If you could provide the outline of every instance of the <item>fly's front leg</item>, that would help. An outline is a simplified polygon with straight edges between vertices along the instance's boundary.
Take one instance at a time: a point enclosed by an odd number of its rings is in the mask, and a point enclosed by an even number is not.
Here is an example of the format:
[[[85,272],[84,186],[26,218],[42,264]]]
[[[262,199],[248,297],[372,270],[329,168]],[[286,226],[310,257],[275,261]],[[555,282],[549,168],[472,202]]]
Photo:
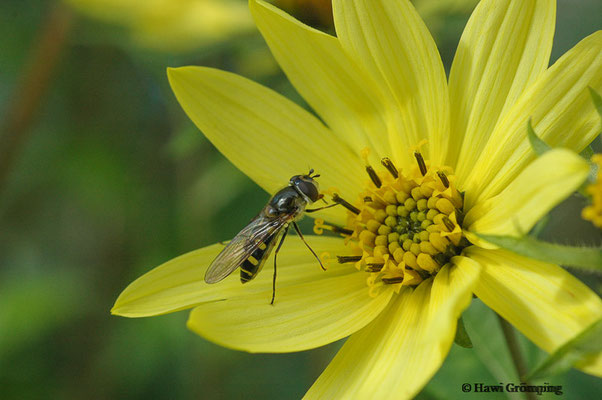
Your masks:
[[[326,209],[339,205],[337,202],[336,204],[332,204],[327,206],[321,207],[314,209],[306,209],[305,211],[306,213],[310,213],[318,211],[325,209]]]
[[[294,226],[295,230],[301,239],[308,248],[312,253],[315,257],[319,263],[321,267],[325,272],[326,270],[321,261],[317,255],[314,251],[305,240],[296,222],[292,222],[293,226]]]

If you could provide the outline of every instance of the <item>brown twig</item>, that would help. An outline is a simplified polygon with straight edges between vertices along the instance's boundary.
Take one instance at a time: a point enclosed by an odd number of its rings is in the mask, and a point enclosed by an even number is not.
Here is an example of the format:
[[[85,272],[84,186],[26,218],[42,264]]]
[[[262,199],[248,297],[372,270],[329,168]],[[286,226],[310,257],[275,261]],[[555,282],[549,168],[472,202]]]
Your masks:
[[[2,192],[12,167],[28,138],[31,126],[35,121],[36,114],[46,94],[61,53],[66,44],[72,21],[71,12],[63,4],[57,3],[49,12],[35,40],[19,81],[14,90],[8,107],[0,124],[0,170],[0,193]]]

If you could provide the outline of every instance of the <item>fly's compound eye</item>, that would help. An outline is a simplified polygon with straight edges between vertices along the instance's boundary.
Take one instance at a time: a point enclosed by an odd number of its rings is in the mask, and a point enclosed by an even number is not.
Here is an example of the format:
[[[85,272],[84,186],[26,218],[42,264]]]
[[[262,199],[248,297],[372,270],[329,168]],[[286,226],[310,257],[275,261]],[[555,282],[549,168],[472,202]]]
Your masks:
[[[299,179],[295,184],[296,188],[303,194],[313,202],[317,201],[319,198],[319,190],[317,182],[310,178],[311,179]]]

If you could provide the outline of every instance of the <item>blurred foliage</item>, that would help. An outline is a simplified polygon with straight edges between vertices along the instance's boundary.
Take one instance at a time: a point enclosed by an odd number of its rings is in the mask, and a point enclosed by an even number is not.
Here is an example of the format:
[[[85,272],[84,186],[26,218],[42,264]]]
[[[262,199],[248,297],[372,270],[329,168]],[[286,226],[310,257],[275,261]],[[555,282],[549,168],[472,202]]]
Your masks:
[[[133,320],[109,316],[109,308],[124,286],[154,266],[184,252],[232,237],[269,197],[217,152],[184,115],[167,85],[166,66],[205,65],[236,72],[268,86],[304,105],[303,101],[283,76],[256,30],[239,35],[217,35],[194,39],[194,47],[166,46],[159,53],[133,39],[133,30],[121,22],[82,15],[68,8],[72,21],[57,64],[43,66],[55,69],[47,90],[39,91],[40,105],[34,109],[0,190],[0,398],[95,398],[161,399],[300,398],[330,360],[340,343],[307,352],[277,355],[252,355],[221,348],[200,338],[185,329],[186,312],[151,319]],[[463,319],[474,346],[473,350],[454,346],[442,369],[418,397],[423,399],[460,398],[463,381],[491,383],[517,381],[495,316],[476,299]],[[25,94],[21,84],[49,14],[65,3],[40,0],[5,0],[0,3],[0,119],[6,119],[16,99]],[[599,0],[560,0],[553,60],[599,26],[602,12]],[[582,200],[575,198],[555,210],[541,238],[569,244],[600,244],[600,232],[578,220]],[[426,17],[435,35],[448,70],[456,45],[471,10],[468,6],[437,10]],[[602,392],[602,381],[573,370],[550,381],[564,386],[564,398],[592,398]],[[546,357],[525,339],[521,341],[532,368]],[[601,285],[592,275],[581,277],[599,291]],[[324,21],[322,16],[298,16],[307,21]],[[167,2],[149,1],[143,8]],[[0,144],[11,132],[0,132]]]
[[[332,31],[333,27],[332,4],[331,0],[273,0],[272,2],[278,7],[286,11],[305,23],[326,31]]]

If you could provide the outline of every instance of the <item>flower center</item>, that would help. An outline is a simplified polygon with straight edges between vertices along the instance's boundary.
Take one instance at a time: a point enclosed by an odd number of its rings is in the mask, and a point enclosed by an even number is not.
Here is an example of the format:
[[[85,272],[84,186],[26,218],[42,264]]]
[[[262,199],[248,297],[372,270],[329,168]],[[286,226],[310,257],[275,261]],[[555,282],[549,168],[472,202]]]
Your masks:
[[[347,244],[356,254],[336,257],[340,263],[354,262],[358,269],[370,274],[367,281],[372,293],[382,286],[388,284],[398,284],[397,290],[405,285],[414,286],[434,275],[455,256],[459,255],[468,242],[463,236],[461,227],[462,219],[463,196],[455,186],[455,178],[450,167],[429,168],[419,152],[415,152],[417,166],[404,174],[387,158],[382,160],[383,170],[377,171],[369,165],[365,167],[371,181],[353,205],[333,193],[333,201],[342,205],[349,211],[346,228],[328,226],[321,220],[316,220],[314,231],[319,234],[325,228],[348,237]]]

